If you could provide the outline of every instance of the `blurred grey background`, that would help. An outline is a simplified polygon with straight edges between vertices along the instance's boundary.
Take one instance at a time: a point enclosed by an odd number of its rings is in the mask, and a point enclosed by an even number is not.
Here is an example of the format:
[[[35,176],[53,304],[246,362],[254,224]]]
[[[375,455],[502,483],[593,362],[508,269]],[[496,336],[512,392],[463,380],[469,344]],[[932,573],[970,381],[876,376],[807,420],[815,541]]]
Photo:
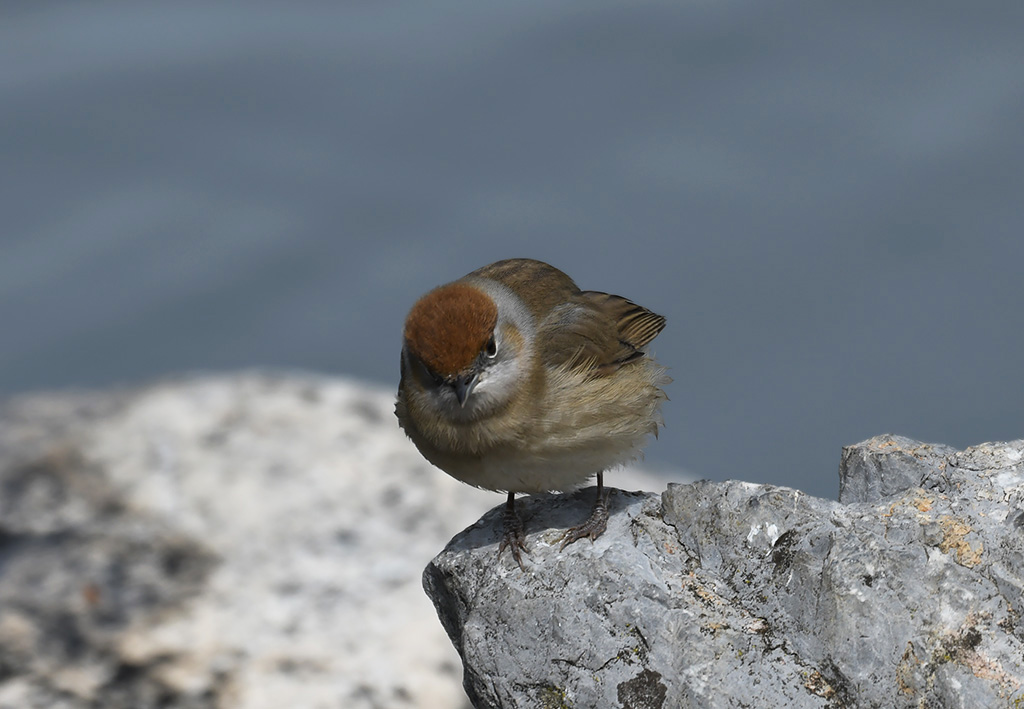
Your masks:
[[[834,497],[840,447],[886,431],[959,446],[1023,436],[1021,364],[1024,347],[1024,3],[1006,2],[833,3],[749,0],[642,2],[516,1],[215,3],[51,2],[6,0],[0,11],[0,393],[130,383],[172,372],[263,366],[306,368],[396,385],[401,325],[408,307],[423,291],[500,257],[526,256],[548,260],[588,288],[618,292],[667,316],[670,324],[653,348],[675,377],[661,440],[649,447],[647,462],[657,469],[794,486]]]

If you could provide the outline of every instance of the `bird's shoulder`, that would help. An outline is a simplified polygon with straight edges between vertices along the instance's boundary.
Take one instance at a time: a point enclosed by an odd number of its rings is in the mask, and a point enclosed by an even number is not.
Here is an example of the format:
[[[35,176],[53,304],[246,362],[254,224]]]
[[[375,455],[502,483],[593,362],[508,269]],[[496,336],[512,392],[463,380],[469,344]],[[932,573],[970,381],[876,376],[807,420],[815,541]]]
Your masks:
[[[499,261],[480,268],[467,275],[465,279],[488,279],[502,284],[518,296],[530,311],[534,317],[540,320],[556,306],[569,300],[580,292],[579,288],[569,276],[560,270],[544,262],[532,259],[518,258]]]

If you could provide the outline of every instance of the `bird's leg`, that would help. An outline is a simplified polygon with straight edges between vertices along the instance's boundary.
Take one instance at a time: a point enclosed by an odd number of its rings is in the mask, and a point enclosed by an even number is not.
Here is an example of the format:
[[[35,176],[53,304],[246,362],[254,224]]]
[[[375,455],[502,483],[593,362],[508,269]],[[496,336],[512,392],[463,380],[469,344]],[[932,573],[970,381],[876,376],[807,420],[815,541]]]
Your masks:
[[[598,472],[597,477],[597,494],[595,503],[590,516],[583,524],[569,528],[563,535],[560,551],[568,545],[580,539],[588,537],[593,541],[606,531],[609,516],[607,500],[603,487],[603,472]]]
[[[499,558],[506,547],[510,549],[513,557],[521,569],[525,571],[521,556],[521,551],[529,553],[525,543],[525,537],[523,524],[515,508],[515,493],[510,491],[507,500],[503,516],[503,536],[498,551]]]

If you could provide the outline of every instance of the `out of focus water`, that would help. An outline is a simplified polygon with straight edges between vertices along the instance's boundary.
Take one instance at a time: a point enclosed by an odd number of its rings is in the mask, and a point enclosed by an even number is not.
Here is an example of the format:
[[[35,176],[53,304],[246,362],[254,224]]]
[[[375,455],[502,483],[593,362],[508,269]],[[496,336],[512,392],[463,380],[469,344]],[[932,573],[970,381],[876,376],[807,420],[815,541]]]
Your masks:
[[[619,292],[669,317],[654,349],[675,376],[662,439],[648,450],[648,463],[701,476],[777,483],[834,496],[840,447],[884,431],[958,445],[1023,436],[1024,277],[1024,3],[1007,2],[852,3],[725,1],[326,2],[248,3],[11,2],[0,5],[0,392],[132,382],[169,372],[268,365],[317,369],[395,385],[402,319],[420,292],[500,257],[543,258],[571,273],[583,287]]]

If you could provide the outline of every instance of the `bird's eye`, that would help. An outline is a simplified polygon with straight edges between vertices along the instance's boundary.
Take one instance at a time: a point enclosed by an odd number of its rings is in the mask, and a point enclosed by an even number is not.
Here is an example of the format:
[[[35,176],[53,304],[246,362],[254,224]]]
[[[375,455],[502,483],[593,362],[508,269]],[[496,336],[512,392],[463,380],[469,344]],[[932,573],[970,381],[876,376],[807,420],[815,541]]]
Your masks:
[[[492,359],[496,357],[497,353],[497,344],[494,336],[492,335],[488,341],[486,346],[485,351],[487,357]]]

